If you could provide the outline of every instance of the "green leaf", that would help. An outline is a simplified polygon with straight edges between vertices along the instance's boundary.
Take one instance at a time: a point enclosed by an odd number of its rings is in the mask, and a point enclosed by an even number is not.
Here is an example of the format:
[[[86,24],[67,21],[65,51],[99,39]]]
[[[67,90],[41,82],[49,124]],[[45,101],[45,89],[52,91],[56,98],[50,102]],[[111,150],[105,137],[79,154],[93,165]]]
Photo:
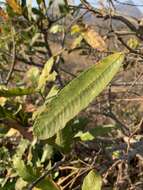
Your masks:
[[[52,100],[52,98],[54,98],[57,94],[59,90],[57,86],[54,85],[51,89],[47,96],[46,96],[44,104],[42,106],[38,107],[36,111],[34,112],[33,113],[32,119],[35,120],[35,118],[43,112],[46,108],[46,104]]]
[[[39,79],[39,69],[36,67],[31,67],[26,74],[27,80],[27,82],[31,82],[34,87],[36,87],[37,84]]]
[[[101,125],[97,126],[94,128],[90,129],[90,130],[85,132],[81,131],[80,131],[73,137],[78,137],[83,141],[89,141],[94,139],[98,136],[103,136],[108,133],[112,131],[111,130],[115,128],[115,125],[111,125],[113,124],[109,125]]]
[[[102,185],[102,181],[101,177],[98,173],[93,170],[92,169],[84,179],[82,187],[82,190],[101,190]]]
[[[56,96],[60,89],[55,85],[53,85],[53,86],[49,92],[45,99],[45,104],[46,104],[52,100],[52,98],[54,98]]]
[[[43,90],[45,87],[47,81],[54,81],[56,76],[56,72],[50,73],[53,65],[54,63],[54,57],[51,57],[46,63],[39,78],[38,87],[39,91],[41,88]]]
[[[66,127],[59,131],[56,136],[55,142],[58,149],[64,153],[67,153],[71,151],[72,146],[74,139],[75,134],[81,129],[83,130],[87,124],[88,122],[89,121],[85,118],[82,118],[81,116],[81,118],[70,120],[71,121],[67,123]]]
[[[81,35],[77,37],[73,42],[71,46],[71,49],[73,49],[79,46],[80,46],[81,42],[83,39],[82,35]]]
[[[3,190],[14,190],[15,188],[15,181],[13,180],[14,181],[9,181],[0,189]],[[1,182],[0,184],[1,186]]]
[[[133,37],[134,38],[130,38],[127,42],[127,44],[130,48],[134,49],[137,49],[139,45],[139,40],[138,42],[137,38]]]
[[[51,159],[53,155],[54,151],[53,146],[48,144],[46,144],[43,148],[43,153],[41,159],[41,163],[43,163],[47,160]]]
[[[40,33],[36,33],[33,37],[30,44],[31,48],[33,46],[40,36]]]
[[[88,69],[84,72],[81,73],[81,75],[74,79],[66,86],[62,89],[56,97],[52,99],[52,101],[48,104],[46,108],[37,118],[34,124],[34,134],[40,139],[47,139],[53,136],[60,130],[65,127],[66,123],[73,118],[82,110],[87,107],[92,100],[98,95],[102,92],[107,85],[112,79],[119,69],[124,59],[124,54],[120,53],[115,53],[105,58],[100,62]]]
[[[81,28],[79,25],[76,24],[72,26],[71,29],[71,35],[73,35],[77,33],[80,33],[82,29]]]
[[[36,92],[35,89],[31,88],[13,88],[9,89],[0,89],[0,96],[3,97],[9,97],[20,96],[34,94]]]
[[[16,153],[15,153],[18,158],[22,158],[23,155],[29,144],[29,141],[25,139],[21,139],[21,140],[17,148]]]
[[[23,180],[28,182],[31,183],[37,179],[37,178],[41,176],[41,174],[39,173],[37,173],[36,169],[34,169],[30,166],[29,165],[25,165],[24,161],[15,156],[13,160],[13,163],[14,167],[18,174]],[[49,178],[48,177],[39,182],[36,186],[37,188],[41,188],[43,190],[59,190],[59,189],[55,183]]]
[[[64,27],[61,25],[57,25],[59,24],[55,25],[50,28],[50,32],[54,34],[58,33],[59,32],[64,32]]]
[[[81,140],[82,141],[90,141],[94,139],[94,137],[89,131],[85,132],[80,131],[75,135],[76,139],[78,136]]]
[[[65,128],[61,130],[57,133],[55,142],[58,147],[63,153],[67,153],[70,152],[72,144],[73,132],[71,126],[66,126]]]
[[[27,1],[27,5],[28,17],[31,22],[32,16],[32,1]]]
[[[38,176],[36,174],[32,167],[28,166],[26,166],[23,160],[20,160],[22,159],[16,156],[14,156],[13,161],[14,169],[16,170],[18,175],[24,180],[30,182],[34,181]]]

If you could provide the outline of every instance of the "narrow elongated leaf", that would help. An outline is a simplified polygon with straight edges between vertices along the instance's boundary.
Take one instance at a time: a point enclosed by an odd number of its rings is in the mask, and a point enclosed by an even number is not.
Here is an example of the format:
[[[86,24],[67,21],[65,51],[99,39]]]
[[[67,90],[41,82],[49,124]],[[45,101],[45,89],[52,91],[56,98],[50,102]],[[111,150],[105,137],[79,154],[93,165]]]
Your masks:
[[[51,57],[46,63],[39,78],[38,87],[38,89],[44,89],[47,81],[54,81],[56,76],[56,72],[54,72],[50,73],[53,65],[54,63],[54,57]]]
[[[24,88],[26,89],[18,88],[13,88],[9,89],[0,89],[0,97],[9,97],[20,96],[32,94],[36,92],[35,89],[31,88]]]
[[[101,176],[96,172],[93,170],[92,169],[84,179],[82,187],[82,190],[101,190],[102,182]]]
[[[40,139],[47,139],[51,137],[56,134],[59,130],[65,127],[66,123],[74,117],[82,110],[87,107],[92,100],[102,91],[111,80],[117,72],[119,69],[124,58],[124,54],[120,53],[115,53],[103,59],[102,61],[88,69],[79,76],[71,81],[68,85],[63,88],[55,98],[53,98],[51,102],[47,105],[46,109],[38,116],[34,124],[34,134]]]

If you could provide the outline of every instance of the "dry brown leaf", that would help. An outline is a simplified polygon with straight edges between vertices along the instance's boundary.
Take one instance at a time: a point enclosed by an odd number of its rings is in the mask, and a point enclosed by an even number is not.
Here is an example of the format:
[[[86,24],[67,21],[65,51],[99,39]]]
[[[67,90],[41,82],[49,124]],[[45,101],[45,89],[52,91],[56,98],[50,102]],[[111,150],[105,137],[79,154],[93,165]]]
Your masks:
[[[12,8],[15,13],[19,14],[23,13],[22,12],[21,6],[18,4],[17,0],[7,0],[7,4]]]
[[[101,51],[101,52],[106,50],[107,49],[104,39],[94,30],[90,28],[87,28],[83,33],[83,37],[86,42],[93,48],[99,50],[97,51]]]
[[[8,20],[8,15],[0,6],[0,16],[3,20],[7,21],[5,20]]]

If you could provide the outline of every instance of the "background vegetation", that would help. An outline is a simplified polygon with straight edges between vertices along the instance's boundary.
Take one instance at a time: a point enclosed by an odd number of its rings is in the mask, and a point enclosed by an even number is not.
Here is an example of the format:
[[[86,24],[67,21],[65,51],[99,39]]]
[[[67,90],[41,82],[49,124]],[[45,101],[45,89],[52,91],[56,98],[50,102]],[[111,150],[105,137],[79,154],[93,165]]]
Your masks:
[[[68,189],[75,190],[107,190],[112,189],[121,190],[125,189],[132,190],[143,190],[143,141],[142,137],[143,127],[143,120],[142,116],[143,110],[143,91],[142,82],[143,72],[142,68],[143,56],[142,46],[143,38],[143,22],[139,14],[132,17],[133,7],[143,6],[130,3],[122,3],[116,0],[98,1],[98,5],[94,6],[89,1],[81,0],[79,5],[66,1],[54,1],[37,0],[37,6],[33,7],[29,0],[8,0],[1,2],[0,13],[0,189],[7,190],[64,190]],[[120,12],[119,5],[123,7],[127,6],[132,8],[130,12]]]

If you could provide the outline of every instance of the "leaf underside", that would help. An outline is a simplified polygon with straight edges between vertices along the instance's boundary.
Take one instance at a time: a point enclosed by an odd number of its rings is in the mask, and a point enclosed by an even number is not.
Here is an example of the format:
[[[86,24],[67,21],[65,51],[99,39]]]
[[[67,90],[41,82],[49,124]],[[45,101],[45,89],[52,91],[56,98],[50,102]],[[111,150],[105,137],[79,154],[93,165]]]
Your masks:
[[[53,136],[60,130],[65,127],[66,123],[74,117],[82,110],[86,108],[89,104],[108,84],[112,79],[119,69],[124,59],[124,54],[120,53],[115,53],[105,58],[101,61],[80,74],[80,75],[71,81],[68,85],[63,88],[55,98],[53,98],[51,102],[47,105],[46,109],[38,116],[34,124],[34,135],[39,139],[47,139]]]

